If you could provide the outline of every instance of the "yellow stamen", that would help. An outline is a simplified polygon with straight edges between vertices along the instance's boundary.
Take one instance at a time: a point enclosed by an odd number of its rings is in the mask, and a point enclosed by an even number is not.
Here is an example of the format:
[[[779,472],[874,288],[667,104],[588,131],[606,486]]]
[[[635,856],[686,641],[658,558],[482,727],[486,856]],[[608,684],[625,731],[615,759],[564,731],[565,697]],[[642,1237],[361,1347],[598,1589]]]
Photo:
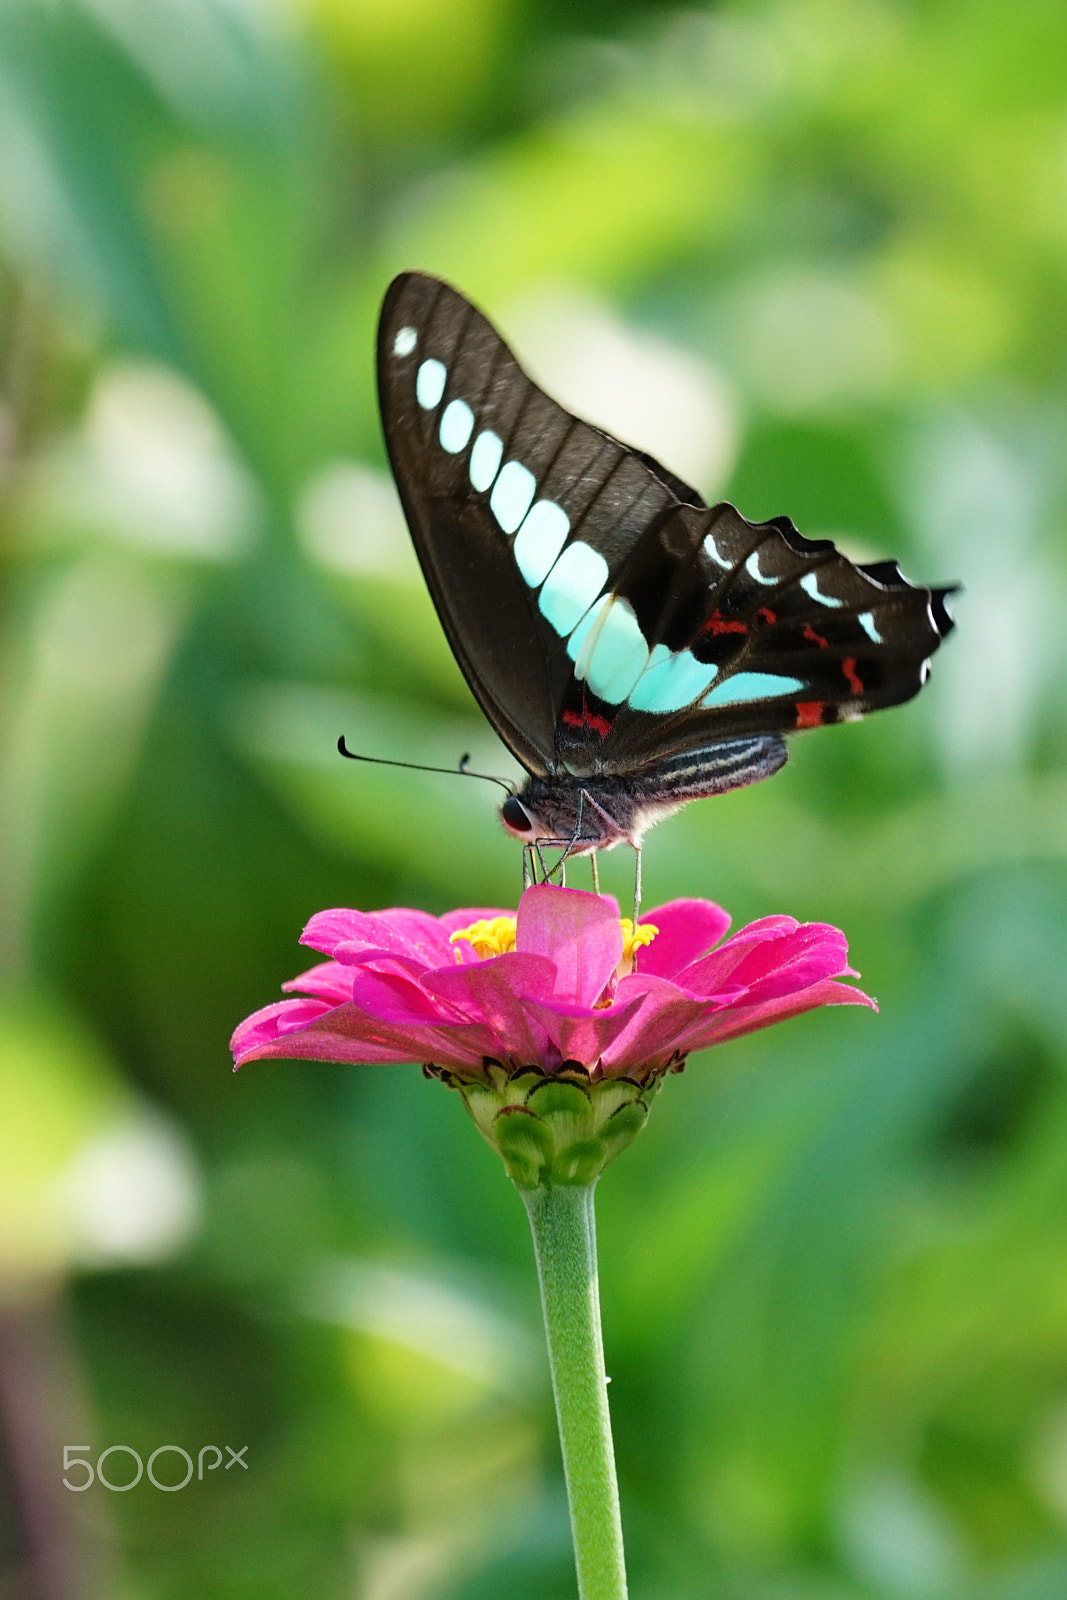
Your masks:
[[[624,943],[621,965],[625,970],[632,970],[637,950],[650,945],[659,932],[658,928],[650,924],[640,924],[635,927],[633,920],[629,918],[621,918],[620,923],[623,935]]]
[[[457,930],[450,935],[450,944],[463,940],[471,944],[479,958],[484,960],[514,950],[516,921],[515,917],[499,916],[494,918],[478,920],[465,929]]]
[[[466,928],[455,931],[450,936],[450,943],[454,944],[462,940],[471,944],[480,959],[486,959],[515,950],[516,918],[507,916],[478,920]],[[631,918],[621,918],[620,923],[623,936],[623,950],[619,971],[633,971],[636,951],[651,944],[659,929],[649,923],[635,926]]]

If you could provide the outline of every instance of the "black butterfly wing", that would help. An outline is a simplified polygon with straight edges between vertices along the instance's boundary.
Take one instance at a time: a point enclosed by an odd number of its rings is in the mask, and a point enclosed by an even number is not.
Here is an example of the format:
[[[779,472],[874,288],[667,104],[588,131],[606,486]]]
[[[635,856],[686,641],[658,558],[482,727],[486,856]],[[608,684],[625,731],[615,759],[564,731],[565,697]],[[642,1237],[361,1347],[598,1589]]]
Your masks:
[[[561,408],[530,381],[490,324],[457,291],[429,276],[410,272],[395,279],[385,296],[378,335],[379,394],[387,449],[416,550],[447,637],[476,698],[498,733],[529,771],[543,775],[563,767],[559,736],[564,710],[575,698],[574,664],[567,652],[567,635],[648,530],[677,507],[679,492],[700,499],[674,476]],[[579,740],[569,739],[567,765],[577,772],[596,770],[600,738],[593,732],[586,761]]]
[[[786,518],[752,524],[728,503],[702,510],[681,506],[652,536],[639,542],[614,580],[614,592],[628,601],[652,653],[624,704],[606,708],[589,692],[593,675],[586,672],[581,688],[585,723],[611,722],[600,747],[605,770],[631,771],[681,751],[736,737],[782,733],[860,717],[911,698],[927,679],[929,660],[953,625],[946,603],[948,588],[928,589],[908,583],[893,560],[858,566],[839,553],[830,540],[806,540]]]
[[[477,699],[500,735],[531,773],[623,774],[710,743],[855,717],[911,697],[921,685],[929,657],[951,625],[942,591],[913,587],[892,563],[857,568],[826,541],[806,541],[786,519],[752,525],[728,504],[712,508],[658,463],[565,412],[529,380],[490,324],[455,290],[421,274],[405,274],[392,283],[383,306],[377,346],[381,405],[388,451],[416,549],[446,634]]]

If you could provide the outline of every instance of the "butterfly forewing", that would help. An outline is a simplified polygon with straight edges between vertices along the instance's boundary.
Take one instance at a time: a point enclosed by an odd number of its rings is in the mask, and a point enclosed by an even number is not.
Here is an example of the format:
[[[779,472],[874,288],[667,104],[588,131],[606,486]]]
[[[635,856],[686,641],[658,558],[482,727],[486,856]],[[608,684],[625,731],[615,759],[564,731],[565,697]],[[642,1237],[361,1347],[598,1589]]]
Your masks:
[[[716,742],[857,717],[917,693],[930,656],[951,624],[941,591],[911,586],[892,562],[857,568],[828,541],[807,541],[786,519],[752,525],[729,504],[712,507],[655,461],[567,413],[532,383],[488,322],[459,293],[430,277],[406,273],[386,295],[379,335],[379,382],[387,446],[416,547],[446,634],[474,692],[499,734],[532,774],[627,774]]]
[[[566,648],[568,636],[653,519],[677,504],[673,494],[635,453],[562,409],[528,379],[488,322],[451,288],[418,273],[397,278],[385,298],[379,332],[378,361],[382,415],[391,463],[424,573],[450,643],[481,705],[501,736],[531,772],[556,771],[562,763],[556,731],[575,673]]]

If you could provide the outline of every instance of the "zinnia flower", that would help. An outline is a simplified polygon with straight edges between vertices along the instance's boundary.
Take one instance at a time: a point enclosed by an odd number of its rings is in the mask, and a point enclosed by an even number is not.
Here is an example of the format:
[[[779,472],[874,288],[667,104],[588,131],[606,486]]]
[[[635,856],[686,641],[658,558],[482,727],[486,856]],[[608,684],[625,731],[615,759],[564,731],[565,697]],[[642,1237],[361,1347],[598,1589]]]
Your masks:
[[[719,906],[699,899],[676,900],[649,912],[634,926],[610,897],[541,884],[523,893],[516,917],[499,910],[463,909],[438,918],[402,907],[372,914],[340,909],[316,914],[301,940],[330,958],[283,986],[300,995],[254,1012],[233,1034],[235,1065],[270,1056],[358,1063],[414,1061],[461,1091],[473,1118],[520,1185],[590,1181],[643,1125],[650,1100],[667,1070],[681,1070],[688,1054],[824,1005],[875,1003],[839,979],[852,976],[844,935],[833,926],[774,915],[754,922],[720,944],[731,919]]]

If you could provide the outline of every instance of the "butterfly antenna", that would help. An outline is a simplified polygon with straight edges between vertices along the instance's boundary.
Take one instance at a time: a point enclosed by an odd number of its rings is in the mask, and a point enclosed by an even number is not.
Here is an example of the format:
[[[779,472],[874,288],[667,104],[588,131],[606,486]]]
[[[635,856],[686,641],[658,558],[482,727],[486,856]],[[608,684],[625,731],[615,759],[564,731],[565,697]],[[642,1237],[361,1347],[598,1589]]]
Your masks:
[[[514,785],[494,775],[483,774],[469,769],[467,764],[470,758],[469,753],[465,753],[460,759],[457,770],[460,775],[478,778],[495,783],[504,788],[511,796],[516,793]]]
[[[513,785],[495,776],[473,771],[468,768],[469,754],[465,753],[461,758],[456,768],[444,768],[437,766],[367,756],[350,750],[347,746],[344,735],[338,738],[337,746],[339,753],[345,758],[366,763],[453,776],[462,776],[492,782],[503,788],[510,796],[515,793]]]

